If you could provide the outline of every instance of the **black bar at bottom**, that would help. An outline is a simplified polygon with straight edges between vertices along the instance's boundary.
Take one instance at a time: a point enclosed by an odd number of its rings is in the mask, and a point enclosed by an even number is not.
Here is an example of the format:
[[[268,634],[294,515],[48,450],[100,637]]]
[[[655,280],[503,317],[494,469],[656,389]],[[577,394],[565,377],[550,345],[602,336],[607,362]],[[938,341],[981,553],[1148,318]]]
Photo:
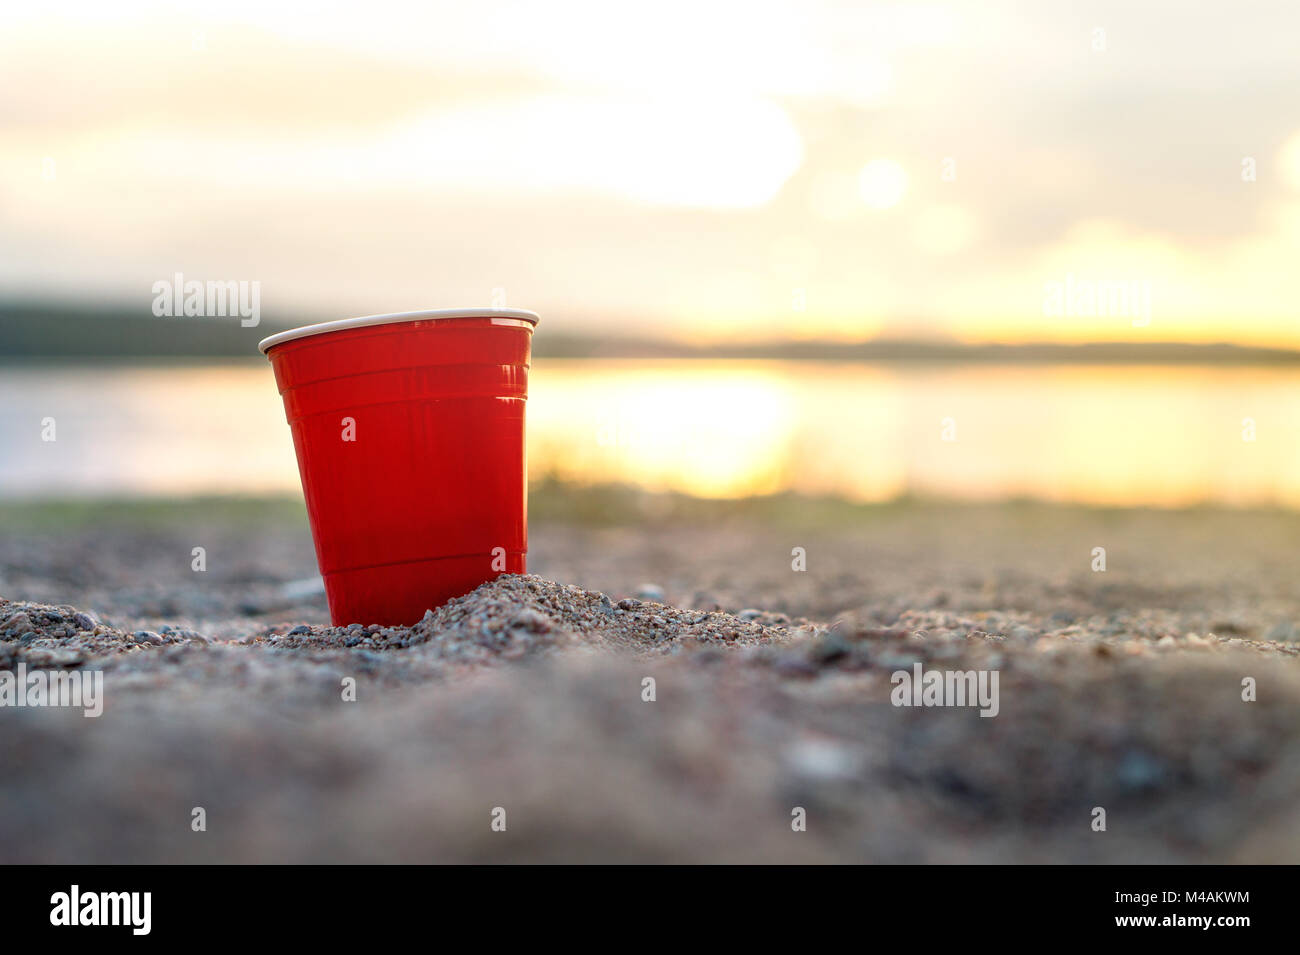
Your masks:
[[[151,941],[249,942],[282,938],[293,943],[398,940],[444,927],[447,942],[469,925],[493,942],[514,927],[528,934],[604,932],[622,925],[631,936],[734,939],[778,931],[817,937],[839,922],[869,933],[884,926],[921,931],[926,944],[951,939],[1043,940],[1054,938],[1212,939],[1225,944],[1287,929],[1293,915],[1286,910],[1295,872],[1290,867],[875,867],[870,872],[824,871],[779,872],[713,867],[684,871],[589,873],[577,868],[541,873],[534,868],[480,867],[437,872],[431,867],[10,867],[0,869],[6,940]]]

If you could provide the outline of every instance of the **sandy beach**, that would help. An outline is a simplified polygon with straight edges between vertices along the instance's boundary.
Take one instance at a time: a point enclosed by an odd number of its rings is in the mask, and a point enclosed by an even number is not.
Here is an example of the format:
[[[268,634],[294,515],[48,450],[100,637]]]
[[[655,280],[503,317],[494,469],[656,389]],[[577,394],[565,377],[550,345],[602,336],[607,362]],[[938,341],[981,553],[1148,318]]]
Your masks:
[[[104,715],[91,720],[72,708],[0,707],[0,862],[648,861],[653,862],[1294,862],[1300,859],[1300,602],[1292,578],[1300,515],[1273,511],[1092,509],[1041,504],[850,503],[781,497],[722,503],[618,489],[543,486],[531,496],[529,577],[504,577],[404,628],[329,628],[304,513],[293,499],[0,504],[0,667],[104,673]],[[921,670],[997,672],[997,715],[986,719],[975,706],[895,706],[893,673]],[[193,547],[204,547],[206,570],[193,570]],[[200,806],[207,829],[191,827]]]

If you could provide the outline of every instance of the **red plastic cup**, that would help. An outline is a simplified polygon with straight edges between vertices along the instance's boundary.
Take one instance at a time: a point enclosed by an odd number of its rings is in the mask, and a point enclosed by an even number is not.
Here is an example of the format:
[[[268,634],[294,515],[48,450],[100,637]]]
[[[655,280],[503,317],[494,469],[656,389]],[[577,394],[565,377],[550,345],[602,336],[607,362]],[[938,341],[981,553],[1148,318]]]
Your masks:
[[[447,309],[354,318],[298,328],[265,338],[258,347],[270,359],[291,430],[316,551],[334,624],[411,625],[432,609],[503,573],[524,573],[527,547],[526,506],[525,407],[535,313],[513,309]]]

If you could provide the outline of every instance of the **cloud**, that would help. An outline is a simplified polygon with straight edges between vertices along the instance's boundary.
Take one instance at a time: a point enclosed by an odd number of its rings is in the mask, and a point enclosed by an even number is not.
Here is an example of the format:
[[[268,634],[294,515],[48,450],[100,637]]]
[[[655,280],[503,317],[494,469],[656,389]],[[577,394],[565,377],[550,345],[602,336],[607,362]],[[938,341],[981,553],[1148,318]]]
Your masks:
[[[1070,3],[896,4],[674,2],[640,10],[583,0],[559,3],[407,4],[319,4],[305,17],[298,5],[248,0],[173,5],[129,0],[123,5],[69,4],[67,14],[10,6],[0,18],[0,275],[7,291],[128,295],[171,272],[261,279],[269,304],[344,312],[486,300],[503,286],[514,303],[557,310],[556,325],[610,328],[629,317],[672,335],[870,334],[883,327],[977,337],[1094,335],[1109,330],[1042,322],[1041,283],[1061,272],[1148,275],[1157,285],[1151,334],[1295,339],[1283,315],[1300,290],[1292,279],[1300,158],[1292,99],[1300,74],[1290,45],[1300,14],[1290,5],[1211,3],[1204,16],[1185,17],[1179,4],[1096,3],[1084,19]],[[870,209],[859,191],[861,169],[884,158],[906,178],[906,194],[889,208]],[[1256,159],[1258,180],[1242,182],[1242,158]],[[1105,51],[1093,49],[1095,28],[1105,29]]]

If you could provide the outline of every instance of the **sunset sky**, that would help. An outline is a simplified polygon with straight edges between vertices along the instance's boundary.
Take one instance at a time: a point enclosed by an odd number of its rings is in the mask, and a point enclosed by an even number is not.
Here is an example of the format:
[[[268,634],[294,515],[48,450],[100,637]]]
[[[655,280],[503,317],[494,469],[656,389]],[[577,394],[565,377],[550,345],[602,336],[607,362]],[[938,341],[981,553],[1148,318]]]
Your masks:
[[[988,341],[1177,340],[1300,346],[1300,7],[1288,2],[1076,2],[915,4],[716,2],[279,3],[259,0],[159,4],[126,0],[0,7],[0,295],[137,303],[148,312],[153,281],[180,271],[188,278],[260,280],[264,314],[331,317],[467,303],[533,307],[555,331],[671,336],[694,340],[900,336]],[[1132,292],[1145,308],[1095,309],[1071,294],[1102,284]]]

